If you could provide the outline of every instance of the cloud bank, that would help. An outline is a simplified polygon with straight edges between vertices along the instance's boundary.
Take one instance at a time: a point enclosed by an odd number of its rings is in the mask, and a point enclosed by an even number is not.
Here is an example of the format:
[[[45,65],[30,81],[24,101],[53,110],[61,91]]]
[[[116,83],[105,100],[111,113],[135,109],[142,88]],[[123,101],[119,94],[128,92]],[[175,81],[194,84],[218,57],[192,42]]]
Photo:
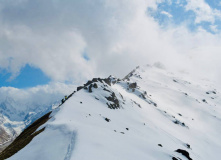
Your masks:
[[[10,112],[15,113],[17,112],[15,111],[21,112],[27,112],[37,110],[36,106],[40,108],[49,107],[51,106],[48,106],[56,103],[60,103],[60,99],[64,98],[64,95],[68,95],[73,92],[76,88],[76,86],[74,85],[70,85],[59,83],[51,83],[47,85],[38,86],[26,89],[19,89],[11,87],[1,87],[0,90],[0,96],[1,94],[0,100],[0,104],[2,112],[8,112],[9,109],[10,111],[10,106],[15,109]],[[3,103],[6,103],[6,105],[9,105],[7,109],[4,108],[5,104]],[[21,116],[22,115],[17,115],[17,116]]]
[[[16,1],[8,0],[0,2],[0,68],[12,73],[12,78],[17,76],[21,68],[27,64],[39,68],[54,81],[64,82],[66,81],[78,83],[89,78],[101,76],[107,76],[111,74],[122,77],[132,70],[135,66],[160,61],[166,65],[169,69],[183,70],[184,69],[191,73],[206,76],[215,80],[221,80],[221,73],[217,70],[221,67],[220,63],[221,37],[220,33],[213,34],[199,27],[194,33],[187,29],[185,20],[181,26],[170,25],[166,28],[162,28],[155,19],[148,14],[148,8],[157,9],[158,4],[164,2],[163,0],[132,0],[128,1],[124,0],[64,0],[40,0],[36,1],[30,0],[22,0]],[[185,8],[196,13],[195,22],[207,21],[213,23],[215,18],[220,17],[220,11],[214,10],[207,6],[203,0],[198,0],[201,5],[197,7],[193,0],[188,0]],[[89,58],[85,59],[85,55]]]

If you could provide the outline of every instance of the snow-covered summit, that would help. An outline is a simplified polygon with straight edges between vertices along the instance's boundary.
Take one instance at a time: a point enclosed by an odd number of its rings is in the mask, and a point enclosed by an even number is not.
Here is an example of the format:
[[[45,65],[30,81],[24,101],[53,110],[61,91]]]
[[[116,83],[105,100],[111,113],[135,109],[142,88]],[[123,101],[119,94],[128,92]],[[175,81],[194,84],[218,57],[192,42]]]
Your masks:
[[[104,160],[135,160],[133,159],[144,160],[148,159],[153,160],[209,160],[207,159],[219,160],[221,156],[221,139],[219,138],[221,131],[221,100],[219,90],[210,85],[199,82],[186,80],[175,75],[156,65],[154,66],[148,66],[138,67],[127,75],[123,80],[111,76],[105,79],[95,78],[84,85],[80,86],[67,98],[65,102],[50,113],[50,119],[36,130],[36,136],[22,149],[8,159],[10,160],[27,159],[37,160],[39,159],[46,160]],[[12,143],[11,147],[17,145]],[[6,155],[7,149],[4,154]]]

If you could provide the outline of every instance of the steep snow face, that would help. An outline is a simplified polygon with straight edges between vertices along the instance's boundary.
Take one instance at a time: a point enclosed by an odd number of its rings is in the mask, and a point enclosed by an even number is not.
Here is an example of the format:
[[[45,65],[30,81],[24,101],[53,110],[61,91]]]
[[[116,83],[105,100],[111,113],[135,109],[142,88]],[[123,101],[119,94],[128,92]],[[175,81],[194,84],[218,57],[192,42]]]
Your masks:
[[[85,86],[79,87],[77,92],[72,95],[64,104],[54,110],[51,119],[42,127],[46,127],[45,131],[34,138],[28,145],[13,156],[8,160],[29,159],[36,160],[40,159],[49,160],[104,160],[111,160],[115,159],[130,160],[144,160],[148,159],[153,160],[209,160],[207,159],[219,160],[221,156],[221,139],[219,138],[221,131],[221,100],[219,90],[210,85],[204,81],[197,82],[189,80],[187,81],[170,73],[165,70],[150,66],[146,66],[136,69],[122,80],[111,77],[105,80],[97,79],[88,82]]]

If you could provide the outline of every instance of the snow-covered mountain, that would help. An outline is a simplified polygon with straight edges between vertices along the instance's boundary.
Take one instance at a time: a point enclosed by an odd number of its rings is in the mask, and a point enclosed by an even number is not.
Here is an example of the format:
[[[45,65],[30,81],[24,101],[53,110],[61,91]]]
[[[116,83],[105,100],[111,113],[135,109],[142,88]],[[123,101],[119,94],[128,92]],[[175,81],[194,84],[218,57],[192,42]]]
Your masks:
[[[40,117],[52,110],[53,104],[60,103],[59,98],[63,97],[65,93],[70,93],[70,90],[66,86],[56,83],[58,84],[52,84],[49,86],[40,86],[36,88],[24,89],[18,89],[10,87],[4,87],[0,88],[0,145],[0,152],[23,131],[23,129],[30,125],[33,122]]]
[[[111,76],[105,79],[95,78],[73,92],[64,103],[53,110],[34,123],[28,128],[4,151],[0,155],[1,159],[7,158],[10,160],[40,160],[136,160],[207,160],[211,159],[216,160],[220,160],[221,156],[221,140],[220,136],[221,132],[221,100],[219,90],[209,82],[204,80],[196,81],[187,76],[183,78],[170,73],[158,66],[145,66],[138,67],[130,73],[123,80]]]
[[[2,148],[3,149],[21,133],[25,127],[29,125],[37,119],[39,118],[52,109],[52,105],[51,104],[47,106],[34,104],[28,104],[16,102],[13,98],[6,98],[6,100],[1,103],[0,104],[0,112],[1,110],[0,117],[0,152]]]

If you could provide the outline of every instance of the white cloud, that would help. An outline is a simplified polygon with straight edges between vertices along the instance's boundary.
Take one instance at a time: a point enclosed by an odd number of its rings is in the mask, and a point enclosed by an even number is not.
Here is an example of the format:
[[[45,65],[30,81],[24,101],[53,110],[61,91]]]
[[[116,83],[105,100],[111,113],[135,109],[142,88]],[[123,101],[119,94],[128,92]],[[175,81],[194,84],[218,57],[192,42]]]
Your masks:
[[[47,104],[50,102],[54,102],[58,100],[58,98],[63,98],[64,95],[72,93],[76,88],[76,86],[74,85],[69,85],[62,83],[51,83],[47,85],[38,86],[26,89],[19,89],[11,87],[1,87],[0,90],[1,95],[0,100],[0,102],[2,102],[6,100],[8,98],[12,98],[16,101],[20,102],[24,101],[24,103],[32,103],[32,102],[41,104],[42,105]]]
[[[68,95],[74,91],[75,89],[76,91],[76,86],[74,85],[69,85],[61,83],[49,83],[51,84],[25,89],[19,89],[11,87],[1,87],[0,90],[0,96],[1,94],[0,100],[0,104],[5,102],[8,100],[16,102],[15,108],[17,104],[21,106],[15,110],[25,111],[29,111],[31,108],[34,110],[38,108],[32,108],[38,106],[41,107],[47,107],[51,104],[57,102],[65,96],[63,95]]]
[[[170,14],[170,13],[165,11],[161,11],[161,14],[163,14],[169,17],[170,18],[174,17]]]
[[[35,113],[43,112],[43,113],[47,110],[51,108],[53,104],[57,105],[61,102],[60,100],[65,97],[64,96],[64,95],[68,95],[74,91],[75,89],[76,91],[76,86],[74,85],[69,85],[61,83],[49,83],[51,84],[25,89],[19,89],[11,87],[1,87],[0,90],[0,117],[1,115],[2,114],[10,119],[10,120],[15,121],[19,121],[24,120],[29,112],[37,112]],[[7,109],[4,108],[6,107]]]
[[[187,6],[186,4],[185,8],[188,12],[189,10],[193,11],[196,15],[195,23],[199,23],[204,21],[205,22],[209,22],[214,23],[217,18],[220,19],[221,17],[221,11],[216,9],[211,8],[211,6],[204,1],[206,0],[187,0]]]
[[[59,0],[55,1],[50,0],[46,1],[42,0],[38,1],[24,0],[16,2],[10,0],[6,2],[1,2],[0,17],[0,68],[6,68],[15,75],[19,73],[20,68],[26,64],[29,64],[39,68],[55,81],[77,81],[81,83],[84,79],[112,74],[122,77],[132,70],[135,66],[154,62],[161,61],[169,68],[179,69],[184,68],[190,70],[195,73],[198,72],[203,74],[207,71],[221,77],[220,73],[214,67],[218,68],[221,67],[218,61],[220,57],[217,53],[217,49],[219,49],[221,37],[219,34],[213,35],[203,30],[199,30],[194,33],[189,32],[185,25],[176,27],[170,26],[165,30],[161,29],[157,22],[151,16],[146,13],[148,7],[157,7],[157,4],[163,1],[129,0],[97,0],[93,1],[87,0],[80,1],[76,0],[70,1],[63,1]],[[206,59],[202,60],[199,54],[194,54],[206,46],[212,50],[206,53],[201,54],[214,57],[212,67]],[[204,13],[209,16],[211,12],[216,14],[207,7],[200,5],[200,9],[192,7],[197,4],[189,3],[189,9],[196,10],[197,14]],[[206,17],[198,17],[197,23],[205,19],[210,21],[214,21],[210,16]],[[85,60],[82,55],[85,50],[90,59],[89,61]],[[200,69],[202,66],[205,70]],[[199,65],[195,66],[196,62]]]
[[[218,32],[217,25],[210,25],[210,29],[214,32]]]

